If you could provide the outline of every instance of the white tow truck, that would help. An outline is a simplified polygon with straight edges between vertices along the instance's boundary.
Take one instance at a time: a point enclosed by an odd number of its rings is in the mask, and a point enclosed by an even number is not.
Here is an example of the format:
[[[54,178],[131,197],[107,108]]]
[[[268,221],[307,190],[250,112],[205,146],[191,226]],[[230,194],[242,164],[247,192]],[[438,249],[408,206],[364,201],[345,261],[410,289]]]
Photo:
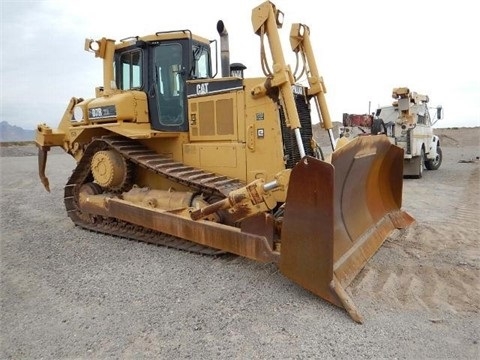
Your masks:
[[[442,151],[439,137],[434,134],[433,125],[439,120],[443,118],[443,108],[439,106],[435,107],[435,117],[430,116],[429,96],[410,91],[407,87],[393,88],[392,97],[395,99],[391,106],[379,107],[374,114],[343,114],[343,126],[339,129],[341,137],[351,138],[368,134],[386,134],[392,143],[404,149],[404,177],[422,178],[424,168],[431,170],[438,170],[442,162]]]

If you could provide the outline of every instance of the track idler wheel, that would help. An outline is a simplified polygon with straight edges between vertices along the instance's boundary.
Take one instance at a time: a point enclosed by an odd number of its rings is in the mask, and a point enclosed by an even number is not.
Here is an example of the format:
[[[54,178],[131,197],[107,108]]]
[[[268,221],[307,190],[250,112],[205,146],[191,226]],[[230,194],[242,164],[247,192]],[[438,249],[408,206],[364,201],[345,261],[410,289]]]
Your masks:
[[[129,184],[129,179],[131,171],[129,168],[129,164],[125,158],[119,153],[113,150],[102,150],[94,154],[91,161],[91,171],[96,183],[100,185],[102,188],[114,191],[123,191]]]

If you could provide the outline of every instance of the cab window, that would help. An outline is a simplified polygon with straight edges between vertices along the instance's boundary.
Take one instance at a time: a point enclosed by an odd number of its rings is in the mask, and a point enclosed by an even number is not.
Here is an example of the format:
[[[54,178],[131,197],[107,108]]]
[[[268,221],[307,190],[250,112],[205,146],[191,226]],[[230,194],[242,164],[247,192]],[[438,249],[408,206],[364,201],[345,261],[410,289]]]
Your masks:
[[[137,89],[141,88],[142,84],[141,51],[137,50],[135,51],[127,52],[121,55],[120,60],[120,68],[121,74],[120,89],[124,90]]]
[[[192,77],[195,78],[209,78],[211,73],[210,68],[210,63],[209,52],[207,48],[202,46],[193,46],[193,60],[194,62],[192,70],[193,70]]]

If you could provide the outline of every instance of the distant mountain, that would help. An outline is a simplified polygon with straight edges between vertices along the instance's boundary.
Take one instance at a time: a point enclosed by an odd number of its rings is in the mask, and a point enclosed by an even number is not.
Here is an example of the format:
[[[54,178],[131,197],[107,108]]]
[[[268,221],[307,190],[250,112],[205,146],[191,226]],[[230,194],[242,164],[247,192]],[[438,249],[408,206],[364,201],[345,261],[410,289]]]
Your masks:
[[[0,121],[0,142],[21,141],[33,141],[35,136],[35,130],[26,130],[22,128],[15,125],[11,125],[6,121]]]

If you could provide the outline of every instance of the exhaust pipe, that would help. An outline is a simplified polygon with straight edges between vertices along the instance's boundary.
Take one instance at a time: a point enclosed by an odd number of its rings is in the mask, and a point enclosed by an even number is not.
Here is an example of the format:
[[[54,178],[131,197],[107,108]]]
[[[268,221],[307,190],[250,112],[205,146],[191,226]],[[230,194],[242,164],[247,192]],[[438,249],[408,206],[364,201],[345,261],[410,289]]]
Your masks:
[[[229,46],[228,33],[222,20],[217,21],[217,32],[219,33],[220,37],[221,59],[222,77],[230,77],[230,63]]]

